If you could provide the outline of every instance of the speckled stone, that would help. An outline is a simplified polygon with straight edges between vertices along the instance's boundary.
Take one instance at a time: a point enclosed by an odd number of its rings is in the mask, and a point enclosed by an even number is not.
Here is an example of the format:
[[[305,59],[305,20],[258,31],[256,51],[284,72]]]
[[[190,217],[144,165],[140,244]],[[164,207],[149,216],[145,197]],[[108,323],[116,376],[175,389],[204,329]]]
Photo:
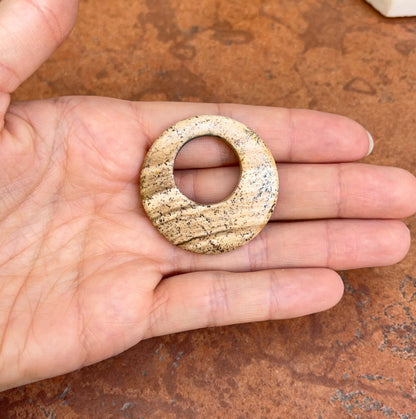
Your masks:
[[[267,223],[276,204],[278,192],[278,175],[273,157],[259,136],[243,124],[230,118],[213,115],[203,115],[194,117],[177,123],[165,131],[155,142],[146,156],[141,173],[141,195],[144,208],[151,221],[159,231],[164,236],[172,243],[182,248],[196,253],[213,254],[231,251],[243,245],[255,237]],[[205,135],[210,135],[219,137],[228,143],[235,151],[240,161],[241,174],[239,183],[231,195],[222,202],[206,205],[194,202],[180,192],[175,183],[174,176],[174,162],[179,151],[189,140]]]

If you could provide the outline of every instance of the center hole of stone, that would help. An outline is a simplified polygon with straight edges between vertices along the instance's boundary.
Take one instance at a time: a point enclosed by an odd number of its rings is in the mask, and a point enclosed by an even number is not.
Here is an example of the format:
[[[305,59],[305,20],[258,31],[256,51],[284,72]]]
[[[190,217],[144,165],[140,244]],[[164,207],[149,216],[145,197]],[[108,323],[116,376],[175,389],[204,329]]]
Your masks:
[[[181,192],[183,194],[195,202],[202,204],[213,204],[223,201],[231,195],[239,183],[241,172],[239,160],[237,155],[233,149],[225,141],[218,137],[210,136],[204,136],[195,138],[187,142],[180,150],[175,160],[174,169],[174,177],[176,185]]]

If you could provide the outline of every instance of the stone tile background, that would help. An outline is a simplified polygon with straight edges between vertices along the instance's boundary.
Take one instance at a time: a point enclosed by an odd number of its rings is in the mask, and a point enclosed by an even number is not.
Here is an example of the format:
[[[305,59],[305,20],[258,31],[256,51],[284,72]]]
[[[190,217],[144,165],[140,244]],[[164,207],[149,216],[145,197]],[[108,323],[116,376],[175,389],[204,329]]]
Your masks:
[[[71,94],[103,95],[135,100],[213,101],[309,108],[344,114],[359,121],[375,136],[376,147],[368,162],[401,166],[416,173],[416,18],[390,20],[383,18],[362,0],[135,0],[81,0],[79,16],[74,32],[46,64],[15,93],[14,99],[29,99]],[[119,356],[70,374],[5,392],[0,395],[0,417],[196,418],[327,418],[344,417],[367,418],[416,418],[416,248],[414,244],[409,256],[395,267],[359,270],[343,273],[347,290],[340,304],[328,312],[293,320],[269,322],[196,331],[144,341]],[[415,235],[416,223],[414,216],[406,221]]]

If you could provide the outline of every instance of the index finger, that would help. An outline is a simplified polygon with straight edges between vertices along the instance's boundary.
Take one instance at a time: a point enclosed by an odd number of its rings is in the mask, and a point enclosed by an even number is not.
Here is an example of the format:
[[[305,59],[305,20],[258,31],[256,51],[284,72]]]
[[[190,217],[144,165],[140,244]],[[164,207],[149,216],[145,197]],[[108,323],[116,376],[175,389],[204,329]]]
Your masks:
[[[146,126],[146,133],[150,144],[166,129],[178,121],[196,115],[207,114],[224,115],[240,121],[256,132],[266,143],[277,162],[314,162],[318,163],[355,161],[361,159],[371,152],[373,145],[372,139],[368,132],[358,123],[343,116],[310,110],[229,104],[162,103],[136,103],[135,106],[140,122]],[[175,165],[179,169],[206,167],[215,167],[221,165],[231,164],[235,161],[235,157],[231,151],[226,152],[223,148],[218,154],[218,142],[206,140],[202,142],[193,140],[179,155]],[[217,160],[220,153],[220,162]],[[203,155],[205,160],[200,161]]]

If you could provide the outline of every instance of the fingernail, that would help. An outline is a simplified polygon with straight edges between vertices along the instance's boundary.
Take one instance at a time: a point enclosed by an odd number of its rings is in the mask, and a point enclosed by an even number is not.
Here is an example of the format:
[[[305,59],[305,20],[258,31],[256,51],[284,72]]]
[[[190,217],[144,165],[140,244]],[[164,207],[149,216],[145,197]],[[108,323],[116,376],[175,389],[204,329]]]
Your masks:
[[[369,156],[372,152],[374,148],[374,142],[373,138],[369,132],[367,131],[366,131],[368,136],[369,142],[369,148],[367,153],[366,156]]]

